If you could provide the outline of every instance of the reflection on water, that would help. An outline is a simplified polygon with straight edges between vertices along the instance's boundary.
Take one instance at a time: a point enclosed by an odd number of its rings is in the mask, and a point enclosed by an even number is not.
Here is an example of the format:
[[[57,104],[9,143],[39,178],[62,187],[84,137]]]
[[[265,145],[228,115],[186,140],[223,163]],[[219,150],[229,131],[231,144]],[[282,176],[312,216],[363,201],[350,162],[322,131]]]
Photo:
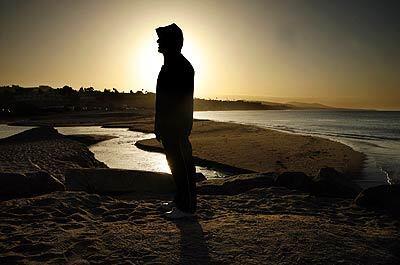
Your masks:
[[[146,139],[153,138],[152,134],[146,134],[127,130],[129,129],[119,128],[103,128],[96,126],[89,126],[85,127],[57,127],[56,129],[61,133],[66,135],[77,134],[85,134],[108,135],[115,136],[116,138],[100,142],[89,147],[90,151],[94,153],[96,158],[104,163],[111,168],[144,170],[170,173],[169,167],[163,154],[146,152],[139,149],[134,145],[136,141]]]
[[[164,154],[144,151],[139,149],[134,145],[137,141],[146,139],[155,138],[154,134],[149,134],[131,131],[123,128],[104,128],[97,126],[86,126],[84,127],[57,127],[56,129],[61,133],[66,135],[77,134],[85,134],[108,135],[115,136],[116,138],[100,142],[89,147],[89,148],[95,155],[96,159],[105,163],[108,167],[113,168],[141,170],[170,173],[171,173]],[[196,167],[196,171],[204,174],[208,178],[224,177],[224,174],[213,170],[202,167]]]

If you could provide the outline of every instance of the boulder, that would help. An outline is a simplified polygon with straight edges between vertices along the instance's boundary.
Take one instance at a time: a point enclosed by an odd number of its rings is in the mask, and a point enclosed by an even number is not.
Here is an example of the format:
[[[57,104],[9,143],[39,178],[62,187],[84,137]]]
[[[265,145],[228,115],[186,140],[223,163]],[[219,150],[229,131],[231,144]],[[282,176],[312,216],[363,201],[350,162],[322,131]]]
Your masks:
[[[46,172],[38,171],[39,172],[15,173],[0,173],[0,196],[4,198],[9,198],[22,197],[40,194],[47,193],[54,191],[61,191],[65,190],[65,186],[58,180]]]
[[[311,193],[317,196],[337,197],[348,198],[355,198],[362,189],[356,184],[348,177],[333,168],[327,167],[321,169],[316,177],[314,177],[310,189]]]
[[[207,180],[208,179],[204,176],[205,175],[199,172],[198,171],[195,175],[195,181],[198,182],[199,182]]]
[[[80,191],[84,191],[92,193],[105,194],[141,193],[156,193],[160,194],[174,192],[175,190],[175,184],[171,174],[136,170],[128,170],[104,168],[97,168],[95,169],[70,169],[65,172],[65,182],[67,190]]]
[[[309,192],[312,184],[312,179],[304,173],[302,172],[285,172],[279,175],[278,175],[275,181],[275,185],[285,187],[289,189],[293,189],[302,191]]]
[[[208,180],[202,183],[198,186],[197,190],[199,194],[220,195],[234,195],[242,193],[250,190],[256,188],[260,188],[269,187],[273,185],[275,181],[276,175],[275,173],[253,173],[251,174],[244,174],[227,177],[223,179],[218,179]]]
[[[358,195],[354,201],[354,204],[358,206],[379,211],[385,212],[396,216],[400,216],[400,184],[393,185],[381,185],[365,189]]]

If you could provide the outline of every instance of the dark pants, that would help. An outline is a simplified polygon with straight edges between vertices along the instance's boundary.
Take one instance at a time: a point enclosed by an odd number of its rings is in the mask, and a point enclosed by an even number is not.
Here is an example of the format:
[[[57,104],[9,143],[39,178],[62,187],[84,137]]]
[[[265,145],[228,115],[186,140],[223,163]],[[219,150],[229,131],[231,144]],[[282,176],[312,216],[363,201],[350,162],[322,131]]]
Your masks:
[[[177,190],[174,201],[178,209],[185,212],[194,213],[196,210],[197,201],[196,196],[196,186],[194,177],[195,175],[195,167],[193,161],[191,144],[187,136],[183,137],[171,136],[169,137],[162,138],[162,142],[168,163],[176,185]]]

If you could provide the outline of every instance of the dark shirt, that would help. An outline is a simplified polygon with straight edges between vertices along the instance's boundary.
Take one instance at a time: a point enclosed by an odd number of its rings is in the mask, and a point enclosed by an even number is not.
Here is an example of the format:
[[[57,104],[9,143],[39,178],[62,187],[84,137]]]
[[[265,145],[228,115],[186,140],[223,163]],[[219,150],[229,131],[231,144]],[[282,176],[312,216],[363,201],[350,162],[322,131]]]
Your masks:
[[[181,53],[178,57],[167,65],[163,65],[158,76],[156,91],[156,104],[155,127],[155,133],[159,135],[162,138],[174,136],[189,136],[191,132],[193,121],[193,103],[194,81],[194,70],[191,64]]]

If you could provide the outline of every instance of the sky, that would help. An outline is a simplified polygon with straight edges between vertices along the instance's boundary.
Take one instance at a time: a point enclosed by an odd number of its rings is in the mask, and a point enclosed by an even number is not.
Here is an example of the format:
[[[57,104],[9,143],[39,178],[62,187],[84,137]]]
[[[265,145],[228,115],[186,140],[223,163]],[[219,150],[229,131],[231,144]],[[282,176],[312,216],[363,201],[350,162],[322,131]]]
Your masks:
[[[157,37],[154,29],[174,22],[182,28],[185,40],[182,52],[191,62],[195,69],[195,96],[203,98],[264,100],[279,102],[297,101],[321,103],[339,107],[390,109],[400,109],[400,4],[396,1],[371,1],[367,0],[351,1],[332,0],[218,1],[110,1],[73,1],[16,1],[0,0],[0,85],[17,84],[23,86],[49,85],[55,87],[69,85],[75,88],[92,86],[98,89],[115,88],[120,91],[143,90],[155,92],[156,79],[163,60],[162,55],[157,52]]]

